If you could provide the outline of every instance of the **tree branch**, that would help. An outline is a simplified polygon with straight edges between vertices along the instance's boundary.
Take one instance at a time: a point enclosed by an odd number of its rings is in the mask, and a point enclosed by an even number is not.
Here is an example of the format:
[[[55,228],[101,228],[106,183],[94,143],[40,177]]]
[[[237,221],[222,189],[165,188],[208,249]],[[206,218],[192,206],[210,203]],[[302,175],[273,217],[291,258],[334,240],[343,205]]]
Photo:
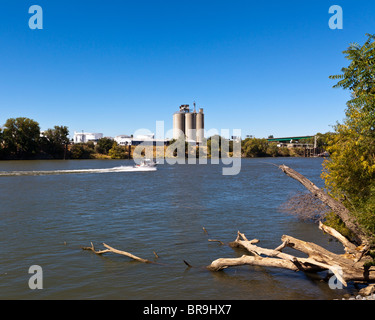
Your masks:
[[[332,210],[335,214],[339,216],[349,230],[353,231],[353,234],[357,236],[357,240],[360,244],[362,243],[366,244],[369,242],[367,236],[357,222],[352,216],[347,208],[340,202],[332,198],[328,194],[318,187],[308,179],[301,174],[290,168],[284,165],[280,165],[279,168],[286,174],[290,177],[300,182],[308,190],[315,196],[319,199]]]
[[[319,221],[319,229],[328,234],[332,236],[342,243],[344,247],[345,252],[351,254],[358,252],[356,249],[358,248],[345,237],[342,235],[336,230],[323,224],[323,223]]]
[[[95,250],[93,243],[91,241],[91,247],[82,247],[83,250],[89,250],[94,252],[95,254],[99,255],[110,252],[126,256],[134,260],[144,263],[155,263],[155,262],[145,259],[138,257],[130,253],[113,248],[108,245],[104,243],[102,244],[108,249],[102,250]]]

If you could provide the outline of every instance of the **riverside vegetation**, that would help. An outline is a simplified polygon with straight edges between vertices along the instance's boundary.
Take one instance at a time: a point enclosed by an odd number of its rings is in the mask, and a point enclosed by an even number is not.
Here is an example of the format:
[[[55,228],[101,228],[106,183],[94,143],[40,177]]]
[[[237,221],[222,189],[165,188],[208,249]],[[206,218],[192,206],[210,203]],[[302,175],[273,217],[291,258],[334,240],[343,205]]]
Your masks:
[[[67,126],[56,126],[41,133],[40,126],[35,120],[23,117],[8,119],[0,130],[0,160],[53,159],[132,159],[135,148],[134,146],[123,146],[109,138],[100,138],[97,143],[91,142],[73,144],[69,139],[69,131]],[[255,157],[277,157],[304,156],[304,148],[296,148],[278,147],[276,142],[268,142],[267,139],[255,138],[247,138],[241,142],[241,151],[242,157],[252,158]],[[203,156],[210,158],[212,149],[217,148],[219,156],[231,157],[233,154],[233,142],[223,137],[215,136],[207,138],[203,146],[192,146],[185,142],[185,153],[186,157],[193,155],[198,157],[203,150]],[[322,134],[318,133],[317,146],[319,150],[324,150],[328,145],[329,137],[334,133],[328,133]],[[161,156],[170,157],[176,156],[175,152],[167,153],[167,146],[163,146]],[[168,144],[169,146],[177,140],[171,140]],[[313,141],[306,141],[305,143],[313,144]],[[158,152],[154,146],[154,155]],[[218,145],[214,145],[215,141],[219,141]],[[226,143],[226,148],[221,147]]]

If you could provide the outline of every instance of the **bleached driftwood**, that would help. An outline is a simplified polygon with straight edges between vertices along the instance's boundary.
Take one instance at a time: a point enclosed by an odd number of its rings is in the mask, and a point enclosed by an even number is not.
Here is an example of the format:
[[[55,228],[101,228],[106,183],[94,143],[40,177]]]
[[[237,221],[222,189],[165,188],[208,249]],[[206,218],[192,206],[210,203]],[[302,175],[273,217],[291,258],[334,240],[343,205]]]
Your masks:
[[[155,262],[145,259],[141,258],[130,253],[125,251],[120,250],[113,248],[103,242],[103,246],[107,248],[108,249],[100,250],[95,250],[93,243],[91,241],[91,247],[82,247],[83,250],[89,250],[93,252],[98,255],[101,255],[105,253],[109,253],[109,252],[117,254],[126,256],[134,260],[144,263],[155,263]]]
[[[256,239],[249,241],[244,234],[238,232],[236,240],[230,243],[230,247],[239,247],[247,250],[249,254],[236,258],[221,258],[214,261],[207,267],[208,270],[215,271],[219,271],[229,267],[244,265],[284,268],[294,271],[313,272],[328,270],[333,273],[340,282],[346,286],[348,281],[375,281],[375,268],[364,269],[363,263],[358,263],[356,254],[347,254],[340,255],[333,253],[314,243],[304,241],[285,235],[281,238],[282,244],[275,249],[268,249],[254,245],[260,241]],[[292,248],[306,254],[308,258],[303,258],[281,252],[286,247]],[[335,231],[334,235],[341,239],[342,235]],[[352,248],[353,244],[344,242],[347,247]],[[321,226],[322,230],[326,226]]]

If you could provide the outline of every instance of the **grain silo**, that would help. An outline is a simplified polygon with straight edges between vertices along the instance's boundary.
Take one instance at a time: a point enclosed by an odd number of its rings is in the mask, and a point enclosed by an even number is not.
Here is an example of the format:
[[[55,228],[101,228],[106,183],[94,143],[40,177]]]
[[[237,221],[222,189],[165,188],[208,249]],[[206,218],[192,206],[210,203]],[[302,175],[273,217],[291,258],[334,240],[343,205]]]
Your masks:
[[[198,143],[202,143],[204,139],[204,115],[203,108],[200,108],[198,113],[196,115],[196,140]]]
[[[197,113],[195,107],[195,102],[194,105],[194,111],[190,112],[189,105],[181,105],[178,112],[174,113],[173,118],[173,138],[178,139],[182,137],[189,141],[203,142],[204,136],[204,117],[203,108],[199,109],[199,113]]]
[[[185,113],[180,112],[176,112],[173,116],[173,139],[178,139],[185,134]]]
[[[191,141],[196,141],[196,113],[194,112],[192,113],[188,112],[190,113],[185,113],[185,130],[186,140]]]

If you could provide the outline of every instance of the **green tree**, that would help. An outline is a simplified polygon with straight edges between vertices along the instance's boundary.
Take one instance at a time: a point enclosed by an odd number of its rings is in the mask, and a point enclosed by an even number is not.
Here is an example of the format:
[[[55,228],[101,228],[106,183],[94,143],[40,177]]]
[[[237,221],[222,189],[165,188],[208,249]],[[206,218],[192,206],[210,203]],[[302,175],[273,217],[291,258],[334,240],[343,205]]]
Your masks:
[[[269,143],[267,148],[266,151],[267,155],[274,157],[276,157],[280,155],[279,150],[279,146],[278,148],[277,143]]]
[[[4,159],[5,157],[5,151],[4,144],[3,135],[3,131],[1,127],[0,130],[0,159]]]
[[[92,158],[95,151],[94,150],[94,146],[93,142],[90,142],[86,143],[82,143],[74,144],[70,149],[70,158],[75,159],[90,159]]]
[[[54,126],[54,129],[48,129],[44,131],[41,140],[42,150],[51,156],[56,159],[61,159],[66,157],[67,146],[69,143],[69,129],[65,126]]]
[[[227,152],[232,152],[233,150],[233,143],[231,144],[228,139],[225,138],[219,135],[215,135],[210,137],[207,139],[207,149],[208,153],[211,157],[222,158],[220,157],[224,157],[228,156],[224,153]]]
[[[40,150],[40,129],[39,124],[35,121],[31,119],[23,117],[17,118],[11,118],[7,120],[4,126],[3,133],[3,140],[5,152],[7,155],[7,157],[21,159],[31,158],[38,154]]]
[[[268,156],[267,151],[267,150],[269,146],[267,139],[249,138],[248,138],[242,141],[242,150],[245,157],[263,157]]]
[[[117,142],[112,142],[112,148],[109,150],[108,155],[113,159],[127,159],[128,157],[128,153],[125,147],[123,146],[118,145]]]
[[[329,141],[333,139],[333,135],[336,133],[331,132],[327,132],[325,133],[317,133],[316,136],[317,139],[316,140],[317,147],[319,150],[323,150],[325,151],[327,149]]]
[[[375,234],[375,113],[375,35],[367,35],[368,39],[363,46],[352,43],[344,53],[350,62],[349,66],[342,69],[342,74],[329,77],[340,81],[333,87],[346,89],[351,91],[352,97],[347,103],[346,116],[343,122],[335,125],[335,133],[329,136],[327,149],[330,154],[330,159],[324,162],[324,171],[322,175],[325,181],[326,188],[330,195],[343,202],[363,227],[371,233]]]
[[[98,153],[106,155],[108,155],[109,150],[113,147],[113,145],[114,141],[112,139],[103,137],[105,138],[103,138],[99,139],[95,147],[95,151]]]
[[[177,158],[181,159],[182,158],[186,158],[188,154],[188,144],[185,139],[186,138],[181,136],[177,139],[172,139],[169,143],[168,147],[166,150],[166,157],[171,158]]]

